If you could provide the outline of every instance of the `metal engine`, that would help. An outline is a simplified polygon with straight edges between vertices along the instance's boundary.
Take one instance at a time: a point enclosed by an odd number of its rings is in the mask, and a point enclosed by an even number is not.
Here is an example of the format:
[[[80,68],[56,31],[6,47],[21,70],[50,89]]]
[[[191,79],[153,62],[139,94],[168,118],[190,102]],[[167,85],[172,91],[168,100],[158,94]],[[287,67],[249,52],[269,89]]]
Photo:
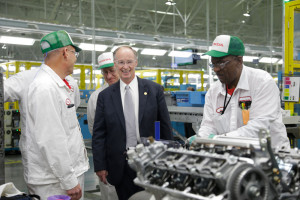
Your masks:
[[[287,199],[292,200],[296,200],[300,199],[300,179],[299,175],[300,171],[300,150],[296,149],[281,150],[279,149],[271,149],[270,138],[267,131],[261,130],[259,139],[249,138],[235,138],[216,136],[212,139],[206,139],[196,138],[189,148],[177,148],[169,147],[161,142],[155,142],[151,144],[140,144],[134,149],[128,151],[128,159],[129,164],[137,173],[137,177],[134,182],[154,195],[155,199],[164,199],[175,200],[179,199],[220,200],[282,200]]]

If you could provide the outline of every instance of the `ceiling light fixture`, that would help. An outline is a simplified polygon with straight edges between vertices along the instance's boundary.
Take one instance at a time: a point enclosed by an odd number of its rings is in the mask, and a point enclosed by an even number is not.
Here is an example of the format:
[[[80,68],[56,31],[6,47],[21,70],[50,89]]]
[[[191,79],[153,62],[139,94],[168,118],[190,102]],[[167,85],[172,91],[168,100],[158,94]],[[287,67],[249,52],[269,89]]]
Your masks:
[[[176,3],[172,0],[168,0],[164,3],[169,6],[171,5],[175,5]]]
[[[0,36],[0,43],[7,44],[23,45],[32,46],[34,44],[35,40],[36,39],[30,38],[17,37],[7,36]]]
[[[158,49],[150,49],[146,48],[142,50],[141,53],[141,54],[146,55],[158,56],[162,56],[167,52],[166,50]]]
[[[262,57],[259,61],[259,63],[276,63],[279,59],[278,58],[274,58],[273,56],[273,58],[267,57]]]
[[[243,61],[246,62],[254,62],[252,61],[256,60],[260,59],[256,56],[243,56]]]
[[[250,12],[248,11],[242,15],[245,15],[243,16],[250,17]]]
[[[94,49],[94,44],[86,43],[80,43],[79,48],[83,49],[81,50],[93,51]],[[103,45],[95,44],[95,51],[104,51],[106,50],[108,46],[107,45]]]
[[[168,55],[168,56],[173,57],[181,57],[186,58],[191,56],[192,54],[192,52],[177,51],[171,51]]]
[[[178,14],[176,13],[168,12],[164,11],[160,11],[156,10],[157,11],[153,10],[149,10],[147,11],[159,14],[168,15],[173,15],[178,16]]]
[[[243,15],[246,17],[250,17],[250,15],[249,4],[247,2],[247,9],[245,13]]]

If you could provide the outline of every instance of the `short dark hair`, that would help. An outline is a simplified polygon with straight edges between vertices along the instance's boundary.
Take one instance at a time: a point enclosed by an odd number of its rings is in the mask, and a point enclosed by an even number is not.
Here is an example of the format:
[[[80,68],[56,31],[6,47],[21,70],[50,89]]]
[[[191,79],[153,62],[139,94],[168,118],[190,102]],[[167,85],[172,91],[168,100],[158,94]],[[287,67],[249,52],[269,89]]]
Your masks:
[[[138,55],[136,51],[130,46],[124,45],[125,46],[121,46],[116,49],[113,53],[113,57],[115,61],[116,59],[116,57],[115,57],[118,50],[120,50],[122,48],[127,48],[131,50],[134,54],[136,58],[137,61],[138,59]]]

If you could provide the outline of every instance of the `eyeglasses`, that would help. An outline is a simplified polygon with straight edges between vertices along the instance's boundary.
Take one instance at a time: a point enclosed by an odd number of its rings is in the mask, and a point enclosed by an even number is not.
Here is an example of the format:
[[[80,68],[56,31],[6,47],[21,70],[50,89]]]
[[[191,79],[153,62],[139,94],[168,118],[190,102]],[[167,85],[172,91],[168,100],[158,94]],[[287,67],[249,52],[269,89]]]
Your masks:
[[[125,66],[125,64],[130,65],[131,65],[137,60],[129,60],[125,61],[121,60],[117,60],[114,62],[118,65]]]
[[[218,68],[222,69],[232,60],[230,60],[220,63],[212,64],[214,63],[209,63],[209,66],[213,69],[216,67],[220,67]]]
[[[68,50],[73,53],[74,53],[75,57],[78,58],[79,54],[80,53],[72,50]]]
[[[116,71],[116,69],[114,68],[106,70],[104,70],[102,68],[101,73],[102,75],[107,76],[109,74],[110,74],[114,75]]]

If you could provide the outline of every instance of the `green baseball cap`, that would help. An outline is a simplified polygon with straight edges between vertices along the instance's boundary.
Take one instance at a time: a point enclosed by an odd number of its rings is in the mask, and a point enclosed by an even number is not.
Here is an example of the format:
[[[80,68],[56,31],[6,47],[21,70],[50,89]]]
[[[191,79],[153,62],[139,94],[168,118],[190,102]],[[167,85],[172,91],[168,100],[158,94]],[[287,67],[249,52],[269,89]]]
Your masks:
[[[74,44],[69,34],[64,30],[60,30],[48,34],[42,38],[40,42],[41,48],[43,54],[56,49],[70,45],[74,47],[76,52],[83,50],[75,45]]]
[[[245,52],[245,48],[243,43],[240,38],[239,38],[235,36],[223,35],[218,35],[213,42],[212,47],[211,45],[211,50],[203,54],[208,55],[214,57],[222,57],[230,55],[240,56],[244,56]]]

